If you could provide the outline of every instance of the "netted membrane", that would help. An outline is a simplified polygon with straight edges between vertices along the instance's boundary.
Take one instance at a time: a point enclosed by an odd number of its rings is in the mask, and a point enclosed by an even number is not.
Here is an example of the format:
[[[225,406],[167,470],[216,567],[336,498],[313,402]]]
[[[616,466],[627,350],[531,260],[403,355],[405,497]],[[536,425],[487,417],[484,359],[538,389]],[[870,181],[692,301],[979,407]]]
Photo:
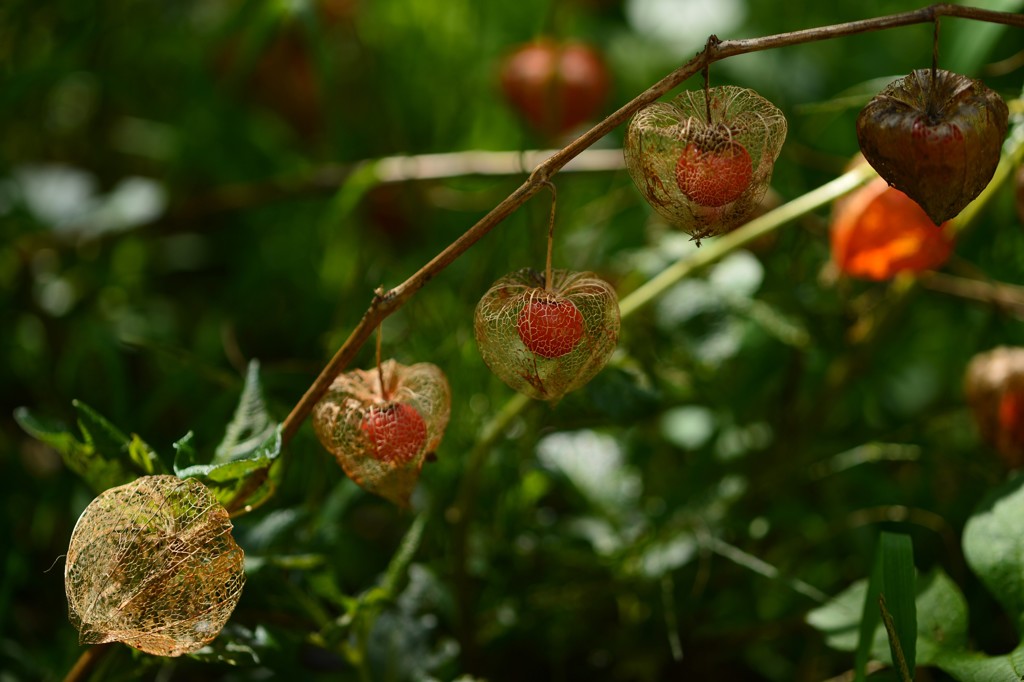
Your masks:
[[[787,123],[781,111],[752,90],[733,86],[709,88],[711,121],[704,90],[686,91],[669,102],[657,102],[638,112],[629,123],[624,148],[626,165],[633,180],[645,198],[659,214],[691,235],[697,240],[730,231],[748,219],[764,195],[787,132]]]
[[[475,316],[475,334],[484,363],[510,387],[534,399],[553,401],[586,384],[604,367],[616,347],[620,321],[617,297],[612,287],[592,273],[554,270],[550,290],[545,289],[543,276],[530,268],[507,275],[494,283],[477,305]]]
[[[377,369],[352,371],[338,376],[313,411],[314,429],[322,445],[333,454],[347,475],[360,486],[403,507],[407,507],[425,461],[439,446],[450,416],[450,391],[446,377],[437,366],[426,362],[405,366],[388,359]]]
[[[237,604],[245,581],[243,552],[233,540],[229,516],[210,490],[197,480],[165,476],[145,476],[131,483],[104,491],[87,506],[75,526],[68,549],[65,578],[70,620],[79,631],[81,644],[119,641],[153,655],[176,656],[198,650],[218,635]]]

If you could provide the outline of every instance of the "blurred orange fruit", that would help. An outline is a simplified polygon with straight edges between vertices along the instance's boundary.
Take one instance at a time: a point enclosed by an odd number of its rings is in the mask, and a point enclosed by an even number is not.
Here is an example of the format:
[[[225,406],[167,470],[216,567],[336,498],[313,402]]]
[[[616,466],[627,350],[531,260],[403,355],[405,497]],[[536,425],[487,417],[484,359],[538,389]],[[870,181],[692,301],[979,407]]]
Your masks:
[[[905,272],[921,272],[939,267],[947,261],[952,252],[953,242],[948,221],[937,227],[920,206],[901,191],[887,185],[884,179],[878,178],[836,204],[832,222],[831,245],[833,259],[842,273],[855,277],[873,280],[886,280]]]

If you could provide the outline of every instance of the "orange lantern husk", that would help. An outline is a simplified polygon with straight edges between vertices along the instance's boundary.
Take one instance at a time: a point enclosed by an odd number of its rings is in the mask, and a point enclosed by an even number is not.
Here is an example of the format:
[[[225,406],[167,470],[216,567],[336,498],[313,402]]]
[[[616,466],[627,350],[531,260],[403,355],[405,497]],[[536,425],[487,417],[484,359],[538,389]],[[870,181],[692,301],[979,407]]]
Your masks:
[[[937,226],[915,202],[902,192],[887,185],[883,179],[878,178],[845,199],[837,202],[832,221],[831,238],[832,257],[840,270],[849,276],[878,281],[890,279],[901,273],[915,273],[938,268],[947,261],[952,252],[953,240],[949,222]]]

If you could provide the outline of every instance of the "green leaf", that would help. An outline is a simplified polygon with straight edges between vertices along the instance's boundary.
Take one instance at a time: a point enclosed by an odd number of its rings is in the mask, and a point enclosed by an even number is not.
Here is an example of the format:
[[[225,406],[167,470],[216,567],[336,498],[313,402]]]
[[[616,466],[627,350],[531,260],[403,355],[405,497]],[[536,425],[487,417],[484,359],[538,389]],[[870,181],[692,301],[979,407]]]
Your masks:
[[[859,635],[854,668],[856,681],[865,679],[868,659],[875,649],[875,635],[879,621],[879,608],[889,636],[890,660],[894,662],[905,680],[912,679],[916,654],[916,642],[917,632],[912,545],[909,536],[883,532],[880,536],[872,572],[865,594],[858,631]]]
[[[1020,645],[1012,652],[1005,655],[989,657],[975,652],[954,651],[943,654],[935,664],[943,670],[961,682],[1019,682],[1024,676],[1024,645]]]
[[[246,459],[262,447],[272,435],[276,427],[266,408],[259,379],[259,362],[253,359],[249,365],[242,393],[232,421],[228,424],[224,437],[215,452],[212,463],[220,463]]]
[[[172,445],[176,453],[173,466],[176,473],[180,476],[180,472],[198,464],[198,454],[192,444],[194,434],[190,431],[184,436]]]
[[[227,624],[218,636],[206,646],[187,655],[190,658],[208,663],[218,663],[236,666],[252,666],[261,664],[261,654],[271,647],[272,643],[267,632],[261,625],[251,629],[236,623],[232,622]]]
[[[101,415],[83,402],[77,400],[72,402],[79,415],[78,424],[81,440],[59,423],[34,416],[25,407],[15,410],[14,417],[18,424],[30,435],[56,449],[69,469],[80,475],[96,493],[130,482],[140,476],[165,473],[166,469],[154,451],[137,436],[128,437]]]
[[[133,463],[147,475],[153,475],[164,470],[163,465],[156,454],[149,445],[142,440],[138,435],[133,434],[128,446],[129,457]]]
[[[944,656],[960,651],[966,652],[968,644],[968,610],[967,603],[961,591],[948,575],[940,569],[936,569],[923,579],[918,580],[917,611],[917,663],[921,665],[934,665]]]
[[[918,663],[922,665],[935,665],[943,657],[956,652],[966,653],[968,620],[966,600],[956,584],[939,568],[917,581],[918,592],[916,600],[917,624]],[[841,651],[855,651],[858,641],[858,629],[867,594],[868,580],[859,580],[824,605],[807,614],[807,623],[825,635],[827,645]],[[890,654],[886,636],[876,620],[871,635],[870,657],[888,662]],[[872,612],[877,614],[877,600]]]
[[[809,612],[806,618],[807,623],[824,634],[827,645],[841,651],[856,651],[859,639],[858,630],[867,592],[868,582],[865,578],[857,581],[825,604]],[[885,638],[881,632],[873,629],[872,634],[876,635],[871,651],[878,658],[878,652],[884,652],[888,649]]]
[[[868,660],[870,655],[875,648],[874,643],[874,638],[880,619],[880,613],[878,608],[879,596],[882,592],[883,582],[881,552],[880,543],[875,555],[871,574],[865,590],[864,597],[861,607],[854,667],[855,675],[855,682],[861,682],[865,679]]]
[[[882,582],[879,599],[883,617],[889,637],[892,658],[901,674],[907,682],[912,682],[915,668],[917,628],[915,576],[912,541],[908,535],[883,532],[880,537],[878,558],[882,566],[881,574]]]
[[[174,444],[176,452],[174,471],[181,478],[195,477],[214,490],[219,502],[230,510],[235,509],[235,502],[243,495],[246,504],[255,507],[272,494],[276,468],[271,469],[279,457],[282,447],[281,427],[272,421],[265,406],[260,385],[258,363],[254,360],[249,366],[244,386],[233,418],[226,428],[224,436],[209,463],[204,463],[193,445],[191,432]]]
[[[195,456],[191,444],[191,433],[174,444],[178,451],[178,457],[175,462],[175,473],[181,478],[195,477],[213,490],[219,502],[230,510],[234,509],[234,502],[244,493],[248,505],[255,507],[269,497],[273,489],[273,466],[276,462],[281,451],[282,439],[280,426],[276,428],[258,448],[247,455],[245,459],[238,459],[223,463],[197,464],[179,468],[179,462],[183,462]],[[254,477],[264,477],[264,481],[257,481]],[[253,490],[247,490],[251,485]]]
[[[985,497],[966,525],[963,534],[963,550],[968,564],[992,594],[1004,607],[1021,632],[1024,619],[1024,535],[1020,531],[1020,521],[1024,516],[1024,475],[1017,475],[1007,483],[993,491]]]
[[[968,616],[966,600],[956,584],[939,568],[917,581],[916,609],[917,613],[917,663],[921,665],[937,665],[944,667],[946,662],[976,661],[980,656],[967,651],[968,633]],[[858,643],[858,629],[862,622],[862,611],[866,601],[868,580],[859,580],[822,606],[807,614],[807,623],[825,635],[827,645],[841,651],[854,651]],[[884,630],[879,627],[876,619],[870,634],[870,655],[873,659],[889,662],[891,655]],[[872,613],[878,613],[877,599],[872,602]]]

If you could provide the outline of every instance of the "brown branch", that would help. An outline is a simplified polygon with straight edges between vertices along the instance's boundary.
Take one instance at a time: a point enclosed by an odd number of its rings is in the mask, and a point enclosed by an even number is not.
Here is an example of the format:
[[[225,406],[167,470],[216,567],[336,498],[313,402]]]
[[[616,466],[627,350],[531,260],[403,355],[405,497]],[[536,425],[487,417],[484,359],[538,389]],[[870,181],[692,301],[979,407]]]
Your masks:
[[[80,682],[88,679],[93,669],[114,647],[113,643],[93,644],[84,651],[71,669],[64,678],[64,682]]]
[[[347,367],[377,325],[403,305],[415,293],[540,190],[549,179],[572,160],[638,111],[652,103],[713,62],[737,55],[921,23],[932,23],[942,15],[1024,27],[1024,15],[1005,13],[947,4],[938,4],[917,10],[876,18],[744,40],[708,41],[704,49],[688,62],[666,76],[535,168],[523,184],[460,237],[405,281],[380,297],[376,297],[344,343],[295,406],[283,423],[283,442],[287,444],[327,389],[334,377]]]
[[[447,153],[391,156],[348,164],[327,164],[299,176],[274,178],[252,183],[228,184],[178,204],[152,224],[158,227],[172,228],[180,224],[194,229],[196,218],[209,214],[253,208],[284,199],[334,192],[352,176],[371,171],[375,184],[390,184],[471,176],[518,176],[542,163],[558,151],[550,149],[518,151],[486,151],[476,150]],[[618,171],[625,167],[621,149],[591,149],[568,164],[563,171],[584,172]]]
[[[1010,313],[1019,318],[1024,317],[1024,287],[1000,282],[990,282],[933,272],[924,274],[920,277],[921,284],[928,289],[966,299],[989,304]]]

